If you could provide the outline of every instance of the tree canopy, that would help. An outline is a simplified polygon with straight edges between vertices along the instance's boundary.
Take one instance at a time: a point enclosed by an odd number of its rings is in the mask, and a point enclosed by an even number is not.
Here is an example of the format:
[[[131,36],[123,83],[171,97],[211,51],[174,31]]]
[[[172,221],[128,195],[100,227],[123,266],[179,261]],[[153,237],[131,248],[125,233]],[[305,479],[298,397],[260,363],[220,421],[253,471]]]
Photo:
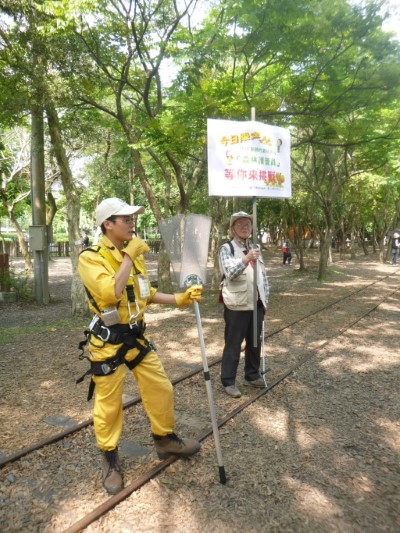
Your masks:
[[[282,239],[293,226],[307,227],[318,234],[322,245],[319,276],[324,278],[332,236],[369,231],[380,244],[387,230],[399,223],[399,137],[400,45],[394,36],[382,29],[389,4],[383,0],[356,2],[345,0],[288,0],[283,4],[277,0],[215,0],[210,2],[159,0],[0,0],[0,113],[3,139],[15,126],[26,127],[35,97],[34,82],[38,67],[42,70],[47,122],[48,164],[55,160],[61,168],[60,177],[66,197],[66,206],[79,196],[80,207],[89,217],[98,201],[112,194],[149,207],[146,223],[154,227],[162,218],[191,211],[212,214],[215,240],[225,232],[229,210],[249,204],[246,199],[207,198],[206,118],[249,120],[251,107],[256,109],[257,120],[291,129],[292,142],[292,199],[288,201],[264,200],[259,202],[260,223]],[[67,172],[67,163],[81,162],[79,175]],[[32,49],[36,50],[39,64],[32,63]],[[76,238],[76,228],[71,228],[70,238]],[[76,217],[76,207],[68,216]]]

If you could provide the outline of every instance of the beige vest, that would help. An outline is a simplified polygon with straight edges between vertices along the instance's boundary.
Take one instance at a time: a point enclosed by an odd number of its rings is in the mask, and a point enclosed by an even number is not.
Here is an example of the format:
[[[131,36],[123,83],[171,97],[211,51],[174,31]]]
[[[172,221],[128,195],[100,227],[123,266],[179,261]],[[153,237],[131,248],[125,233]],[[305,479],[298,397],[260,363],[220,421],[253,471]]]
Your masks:
[[[223,279],[222,295],[224,302],[228,309],[236,311],[253,310],[253,292],[254,268],[249,264],[241,274],[233,280]],[[263,304],[266,309],[266,296],[264,291],[263,274],[265,275],[265,267],[260,253],[257,265],[257,285],[259,297]],[[243,250],[237,245],[235,241],[232,241],[234,252],[234,258],[243,258]]]

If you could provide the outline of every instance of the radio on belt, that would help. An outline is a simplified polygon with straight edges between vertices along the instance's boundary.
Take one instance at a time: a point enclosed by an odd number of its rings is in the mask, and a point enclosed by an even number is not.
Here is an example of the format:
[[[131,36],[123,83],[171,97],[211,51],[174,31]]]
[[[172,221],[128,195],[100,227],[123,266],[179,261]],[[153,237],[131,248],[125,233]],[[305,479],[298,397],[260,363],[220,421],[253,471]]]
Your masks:
[[[112,306],[101,311],[101,318],[105,325],[106,326],[112,326],[119,323],[120,322],[120,318],[117,307],[116,306]]]

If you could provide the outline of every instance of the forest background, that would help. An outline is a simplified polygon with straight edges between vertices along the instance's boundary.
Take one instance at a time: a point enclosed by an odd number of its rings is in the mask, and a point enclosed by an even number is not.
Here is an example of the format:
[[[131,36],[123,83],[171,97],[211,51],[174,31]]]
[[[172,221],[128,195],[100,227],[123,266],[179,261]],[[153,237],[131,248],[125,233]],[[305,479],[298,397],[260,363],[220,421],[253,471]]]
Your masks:
[[[211,285],[218,283],[216,253],[227,232],[227,222],[232,211],[251,210],[251,199],[208,197],[206,119],[249,120],[251,107],[256,109],[257,121],[290,129],[292,141],[292,198],[288,200],[264,199],[257,202],[258,228],[268,233],[273,244],[289,236],[301,269],[306,268],[305,240],[319,239],[319,280],[326,278],[333,236],[343,249],[348,238],[354,254],[356,240],[367,254],[366,238],[384,262],[386,238],[400,223],[399,137],[400,131],[400,45],[395,34],[385,30],[384,22],[394,16],[393,3],[383,0],[360,1],[340,0],[178,0],[0,0],[0,217],[8,219],[16,231],[27,269],[33,268],[25,237],[32,210],[33,172],[42,172],[46,201],[44,217],[56,236],[67,235],[73,270],[72,313],[85,313],[84,293],[76,272],[83,229],[92,236],[95,227],[93,214],[98,201],[113,195],[147,208],[138,221],[138,233],[145,237],[156,236],[158,222],[179,213],[203,213],[212,216],[211,256],[216,266]],[[167,256],[161,246],[157,280],[161,290],[170,290],[170,270]]]

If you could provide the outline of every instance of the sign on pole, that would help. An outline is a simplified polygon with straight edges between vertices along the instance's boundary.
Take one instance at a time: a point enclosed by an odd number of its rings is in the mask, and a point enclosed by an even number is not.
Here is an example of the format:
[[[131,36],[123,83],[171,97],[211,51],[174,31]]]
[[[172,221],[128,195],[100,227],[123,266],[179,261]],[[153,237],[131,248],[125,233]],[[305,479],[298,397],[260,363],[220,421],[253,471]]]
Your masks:
[[[290,147],[290,134],[288,129],[252,121],[236,121],[208,119],[207,124],[208,156],[208,184],[210,196],[235,196],[265,198],[291,198]]]
[[[253,197],[253,234],[254,246],[257,242],[257,231],[256,198],[291,198],[290,145],[290,133],[288,129],[261,123],[255,120],[255,108],[251,108],[251,121],[236,121],[207,119],[208,161],[208,187],[210,196]],[[254,272],[254,291],[253,346],[257,347],[257,310],[256,305],[258,276],[256,262]]]

